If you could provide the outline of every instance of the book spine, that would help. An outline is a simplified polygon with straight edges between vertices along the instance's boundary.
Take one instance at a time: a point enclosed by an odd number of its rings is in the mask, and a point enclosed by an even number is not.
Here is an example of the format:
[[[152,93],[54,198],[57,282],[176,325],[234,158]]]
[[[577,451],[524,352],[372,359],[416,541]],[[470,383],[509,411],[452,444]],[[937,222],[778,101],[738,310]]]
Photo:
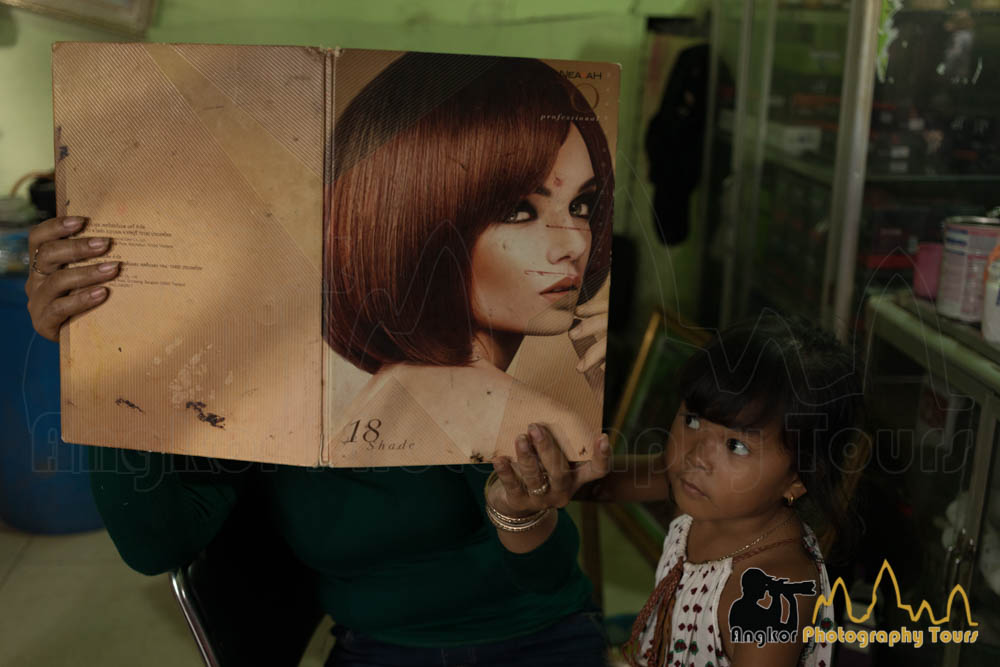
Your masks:
[[[331,188],[333,181],[334,153],[334,137],[335,91],[336,65],[338,50],[326,49],[324,53],[324,135],[325,139],[324,160],[324,223],[329,221],[332,194]]]
[[[331,219],[334,172],[334,130],[336,69],[340,49],[324,49],[324,133],[323,176],[323,216],[322,225],[323,233],[321,237],[324,247],[322,266],[324,272],[326,267],[325,246],[325,234]],[[327,451],[326,369],[328,365],[328,355],[333,354],[328,345],[324,344],[321,346],[320,383],[320,441],[317,454],[317,466],[328,466],[333,452]],[[326,314],[325,304],[320,302],[320,312]],[[325,290],[321,290],[321,299],[325,299]],[[320,326],[328,326],[324,319]]]

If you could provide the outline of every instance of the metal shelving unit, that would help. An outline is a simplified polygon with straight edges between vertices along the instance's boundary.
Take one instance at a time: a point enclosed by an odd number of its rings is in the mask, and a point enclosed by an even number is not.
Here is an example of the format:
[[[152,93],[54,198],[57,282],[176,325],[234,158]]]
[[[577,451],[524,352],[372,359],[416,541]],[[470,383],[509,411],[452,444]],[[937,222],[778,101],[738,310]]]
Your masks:
[[[894,287],[908,283],[916,241],[929,241],[947,215],[987,210],[1000,203],[1000,11],[976,9],[969,0],[955,0],[948,10],[903,9],[884,12],[881,0],[850,0],[841,8],[805,9],[770,0],[714,0],[709,115],[702,214],[706,229],[719,231],[705,249],[705,282],[722,275],[717,310],[699,324],[718,327],[766,308],[808,316],[864,350],[869,371],[866,389],[882,442],[876,437],[873,482],[883,494],[871,519],[886,522],[867,534],[869,553],[891,554],[900,571],[903,599],[916,605],[924,598],[940,613],[950,589],[962,585],[982,634],[976,645],[925,645],[922,650],[872,648],[874,665],[995,665],[1000,654],[1000,455],[1000,348],[984,342],[978,328],[939,317],[933,304]],[[820,145],[792,152],[780,150],[767,134],[770,123],[820,127]],[[878,627],[889,629],[913,622],[884,604],[878,611]],[[928,425],[943,415],[949,418],[947,438]],[[931,469],[908,464],[928,459]]]
[[[913,561],[907,581],[909,604],[927,600],[937,617],[945,614],[948,596],[957,585],[968,595],[974,628],[964,621],[964,608],[954,605],[948,629],[977,629],[981,635],[975,644],[936,644],[919,650],[879,651],[873,663],[879,665],[942,665],[946,667],[995,664],[1000,651],[1000,561],[994,552],[999,538],[993,515],[1000,506],[1000,428],[1000,350],[983,341],[976,328],[937,316],[933,304],[915,298],[904,292],[869,298],[866,304],[868,390],[876,416],[891,422],[895,455],[878,470],[886,485],[902,489],[897,506],[904,508],[893,520],[906,523],[917,541],[906,558]],[[927,409],[958,415],[940,434],[926,429]],[[881,610],[880,622],[888,629],[910,619],[888,605]],[[926,378],[940,389],[934,396],[945,403],[936,407],[920,384]],[[900,375],[900,358],[916,373]],[[910,466],[896,464],[910,458]]]
[[[715,26],[711,85],[708,164],[703,170],[707,204],[701,210],[706,228],[719,231],[706,250],[706,274],[722,275],[717,317],[703,318],[708,325],[723,325],[767,307],[813,316],[846,341],[856,329],[864,291],[858,285],[874,280],[887,283],[900,274],[900,257],[933,234],[933,222],[949,215],[987,209],[997,204],[994,186],[1000,182],[1000,129],[1000,80],[993,71],[1000,60],[1000,11],[969,9],[959,0],[948,10],[926,10],[907,7],[882,14],[883,3],[875,0],[852,0],[843,6],[818,9],[789,6],[776,0],[714,0]],[[823,267],[818,277],[798,266],[789,269],[803,277],[802,290],[777,295],[763,274],[774,266],[757,212],[783,237],[790,261]],[[821,128],[821,144],[804,151],[780,150],[768,133],[774,119],[786,128]],[[912,220],[900,233],[904,241],[893,248],[894,218],[917,201],[926,209],[926,220]],[[965,72],[949,61],[957,44],[972,44]],[[791,221],[782,232],[773,222],[783,217]],[[959,41],[962,30],[975,32],[975,39]],[[891,265],[893,273],[864,267]],[[768,207],[796,210],[785,216]],[[882,256],[898,260],[887,264],[878,261]],[[991,154],[988,137],[995,137]]]

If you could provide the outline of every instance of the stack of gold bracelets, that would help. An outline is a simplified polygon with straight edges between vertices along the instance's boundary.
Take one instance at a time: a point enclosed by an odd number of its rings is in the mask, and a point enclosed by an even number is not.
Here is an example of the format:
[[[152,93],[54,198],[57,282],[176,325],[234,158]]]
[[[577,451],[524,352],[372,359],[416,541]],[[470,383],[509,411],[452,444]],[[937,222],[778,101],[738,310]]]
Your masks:
[[[551,508],[545,508],[533,514],[523,517],[512,517],[502,514],[489,503],[488,496],[489,490],[498,478],[497,472],[493,471],[486,481],[484,488],[485,507],[490,521],[499,529],[511,532],[524,532],[538,525],[550,512]]]

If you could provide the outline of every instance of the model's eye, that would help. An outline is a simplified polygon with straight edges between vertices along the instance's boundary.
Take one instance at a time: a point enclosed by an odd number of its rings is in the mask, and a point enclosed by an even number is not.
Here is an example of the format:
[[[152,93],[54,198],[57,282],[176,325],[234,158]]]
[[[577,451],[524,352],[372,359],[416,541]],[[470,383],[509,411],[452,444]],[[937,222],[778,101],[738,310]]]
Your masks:
[[[517,205],[504,219],[503,222],[508,223],[516,223],[527,222],[533,220],[537,217],[537,212],[533,205],[528,200],[522,200]]]
[[[690,428],[695,429],[700,428],[700,422],[697,416],[693,414],[685,414],[684,417],[685,425]]]
[[[573,200],[569,206],[569,213],[575,217],[588,218],[591,216],[595,203],[597,193],[595,191],[582,194]]]
[[[736,439],[727,439],[727,448],[733,453],[740,456],[746,456],[750,454],[749,448],[742,442]]]

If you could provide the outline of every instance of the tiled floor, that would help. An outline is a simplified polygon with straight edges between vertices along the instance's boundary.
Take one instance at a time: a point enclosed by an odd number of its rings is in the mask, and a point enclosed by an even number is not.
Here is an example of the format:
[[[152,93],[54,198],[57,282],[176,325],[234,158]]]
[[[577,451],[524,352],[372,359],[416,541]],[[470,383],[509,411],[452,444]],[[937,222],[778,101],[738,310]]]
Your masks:
[[[167,576],[147,577],[131,570],[122,562],[106,532],[100,531],[68,536],[43,536],[22,534],[0,524],[0,667],[123,666],[197,666],[202,664],[193,640],[171,592]],[[605,607],[607,615],[634,612],[643,604],[652,586],[653,570],[626,543],[612,523],[601,519],[602,554],[605,571]],[[332,645],[328,618],[319,627],[301,664],[310,667],[320,667]]]

